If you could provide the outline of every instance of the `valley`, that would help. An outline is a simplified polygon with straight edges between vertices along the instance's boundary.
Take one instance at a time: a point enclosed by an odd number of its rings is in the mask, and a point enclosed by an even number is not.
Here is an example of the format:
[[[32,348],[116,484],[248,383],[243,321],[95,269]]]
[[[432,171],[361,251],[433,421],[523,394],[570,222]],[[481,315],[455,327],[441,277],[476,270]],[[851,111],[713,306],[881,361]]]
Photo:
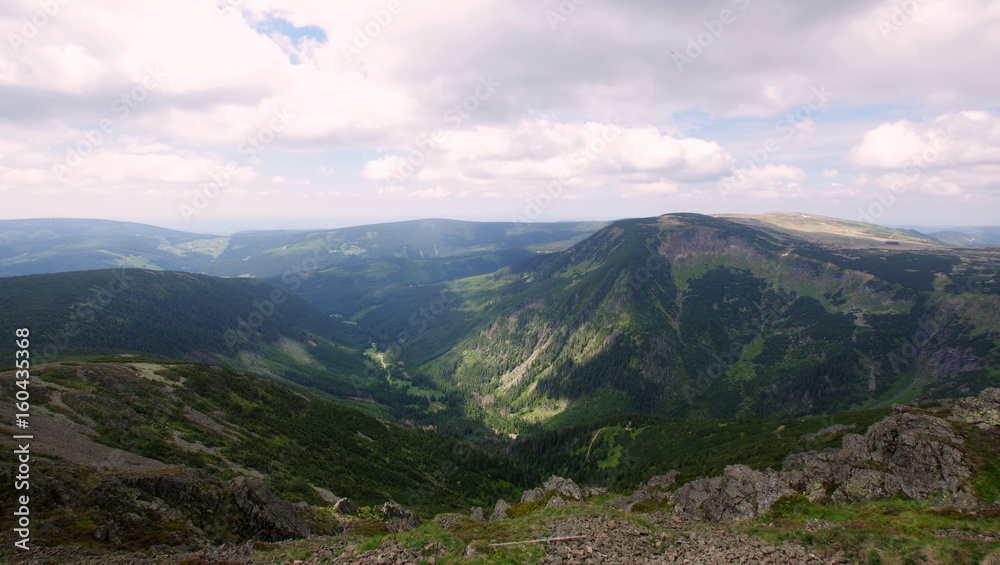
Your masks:
[[[775,213],[756,216],[674,214],[601,223],[511,224],[430,220],[305,232],[249,232],[222,237],[113,222],[58,220],[0,221],[0,334],[31,326],[34,391],[39,475],[45,544],[125,553],[159,545],[225,562],[251,558],[279,564],[294,554],[327,563],[396,559],[514,563],[558,556],[577,563],[584,545],[490,547],[494,543],[573,534],[571,526],[619,522],[659,541],[641,544],[647,555],[683,557],[692,539],[716,545],[720,556],[749,535],[762,537],[793,560],[812,554],[852,562],[872,556],[881,530],[902,528],[884,562],[928,552],[981,559],[994,550],[997,422],[953,423],[969,473],[945,500],[886,489],[886,495],[827,500],[798,485],[748,515],[690,514],[679,494],[711,477],[724,482],[738,468],[791,481],[789,456],[836,450],[901,413],[952,419],[956,399],[972,397],[1000,384],[1000,248],[955,246],[917,232],[799,214]],[[555,508],[517,498],[554,477],[570,478],[592,494]],[[847,465],[876,472],[851,488],[874,492],[905,464],[874,457]],[[604,504],[647,488],[650,478],[668,475],[672,482],[636,508]],[[952,543],[937,535],[911,536],[913,527],[973,532],[983,540]],[[514,511],[493,521],[469,521],[474,507],[490,510],[499,499],[513,502]],[[277,543],[306,533],[325,536],[323,545]],[[836,524],[810,536],[797,531],[817,520]],[[14,359],[14,342],[0,344],[0,359]],[[211,521],[211,507],[226,508],[230,519]],[[5,405],[0,414],[7,434],[14,414]],[[4,372],[3,395],[13,397],[10,374]],[[60,494],[75,490],[88,494],[77,503]],[[358,511],[335,510],[345,496]],[[845,479],[828,478],[829,495]]]

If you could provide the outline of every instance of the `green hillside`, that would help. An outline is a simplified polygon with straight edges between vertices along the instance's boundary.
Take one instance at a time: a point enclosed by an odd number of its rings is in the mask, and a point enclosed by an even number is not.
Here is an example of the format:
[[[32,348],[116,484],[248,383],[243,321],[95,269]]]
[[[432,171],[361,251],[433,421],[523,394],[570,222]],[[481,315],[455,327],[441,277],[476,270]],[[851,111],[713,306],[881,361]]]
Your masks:
[[[999,268],[997,251],[936,247],[922,251],[877,247],[837,247],[721,219],[691,214],[675,214],[661,217],[618,221],[564,252],[527,259],[492,275],[468,278],[451,285],[386,291],[355,316],[358,326],[378,339],[379,346],[411,379],[463,399],[465,413],[503,432],[523,433],[539,427],[556,428],[615,414],[640,413],[682,417],[782,416],[831,413],[912,400],[923,395],[956,395],[998,382]]]

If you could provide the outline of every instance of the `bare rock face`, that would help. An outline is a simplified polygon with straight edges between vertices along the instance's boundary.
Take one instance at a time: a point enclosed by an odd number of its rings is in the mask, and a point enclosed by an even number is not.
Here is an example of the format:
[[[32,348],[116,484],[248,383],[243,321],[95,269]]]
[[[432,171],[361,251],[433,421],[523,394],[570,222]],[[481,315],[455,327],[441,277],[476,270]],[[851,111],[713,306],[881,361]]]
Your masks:
[[[752,518],[769,511],[774,502],[783,496],[796,493],[792,490],[786,487],[779,474],[770,470],[766,473],[760,472],[743,465],[731,465],[726,468],[721,476],[697,480],[687,483],[675,491],[670,498],[675,513],[697,519],[715,521],[735,520]]]
[[[292,504],[276,496],[261,479],[241,476],[230,480],[225,486],[224,492],[232,497],[235,506],[247,516],[248,524],[255,532],[255,536],[264,539],[289,539],[307,537],[310,533],[307,523],[300,518]]]
[[[959,400],[954,405],[950,419],[955,421],[974,424],[995,426],[1000,425],[1000,388],[990,388],[985,390],[977,397],[972,397]]]

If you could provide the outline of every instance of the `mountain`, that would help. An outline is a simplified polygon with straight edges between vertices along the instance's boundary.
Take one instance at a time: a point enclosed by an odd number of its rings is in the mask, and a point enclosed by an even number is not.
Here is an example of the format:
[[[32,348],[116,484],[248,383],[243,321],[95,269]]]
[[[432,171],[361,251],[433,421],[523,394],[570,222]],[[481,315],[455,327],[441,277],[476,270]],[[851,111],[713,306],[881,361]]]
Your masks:
[[[693,214],[672,215],[614,222],[566,251],[530,258],[490,275],[469,278],[452,285],[388,291],[355,318],[360,329],[375,336],[390,368],[423,385],[463,399],[465,412],[505,433],[524,433],[538,427],[556,428],[611,415],[637,413],[692,417],[769,416],[832,413],[931,396],[952,396],[983,388],[1000,379],[999,250],[963,248],[921,243],[922,249],[881,245],[876,237],[870,246],[821,244],[799,236],[803,229],[766,229],[727,219]]]
[[[31,219],[23,220],[0,220],[0,276],[130,267],[185,271],[224,276],[247,276],[282,279],[345,265],[369,264],[380,273],[375,278],[386,278],[387,271],[413,260],[418,267],[411,280],[418,283],[492,271],[530,255],[564,249],[603,226],[602,222],[569,222],[529,224],[427,220],[399,222],[325,230],[289,230],[242,232],[227,237],[189,233],[135,223],[80,219]]]
[[[328,393],[373,409],[372,395],[385,386],[380,379],[364,378],[367,364],[357,336],[351,326],[325,316],[301,298],[263,282],[248,278],[228,279],[185,273],[131,269],[120,269],[0,278],[0,331],[11,336],[17,327],[28,327],[32,334],[32,355],[36,363],[104,354],[130,353],[223,364]],[[13,360],[13,341],[0,345],[0,356]]]
[[[959,246],[971,246],[975,247],[986,246],[1000,246],[1000,227],[984,227],[982,228],[966,228],[961,230],[927,231],[926,233],[937,240],[947,244]]]
[[[127,267],[149,268],[198,272],[205,268],[224,246],[225,238],[183,232],[134,223],[83,219],[27,219],[23,220],[0,220],[0,276],[7,276]]]
[[[762,229],[775,231],[816,243],[856,247],[867,247],[886,244],[914,249],[922,249],[939,246],[943,243],[948,243],[915,230],[890,228],[868,223],[846,220],[818,215],[789,212],[774,212],[756,215],[725,214],[714,216]]]

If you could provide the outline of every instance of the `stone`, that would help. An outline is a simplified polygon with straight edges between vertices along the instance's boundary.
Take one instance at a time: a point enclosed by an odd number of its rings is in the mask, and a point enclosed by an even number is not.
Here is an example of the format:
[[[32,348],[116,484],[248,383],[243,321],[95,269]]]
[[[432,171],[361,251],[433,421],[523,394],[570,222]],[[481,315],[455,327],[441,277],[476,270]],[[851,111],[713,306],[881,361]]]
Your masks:
[[[544,492],[554,491],[574,500],[581,501],[585,498],[579,486],[571,479],[567,479],[555,476],[551,476],[543,485]]]
[[[1000,425],[1000,388],[989,388],[984,390],[976,397],[965,398],[956,402],[952,410],[951,420],[971,424],[995,426]]]
[[[348,498],[342,498],[335,503],[334,508],[338,513],[346,515],[357,515],[360,511],[358,505]]]
[[[793,490],[786,487],[779,474],[769,469],[767,473],[754,470],[744,465],[730,465],[725,468],[723,475],[689,482],[673,492],[669,498],[676,514],[703,520],[721,521],[749,519],[768,512],[773,504],[783,496],[795,494]]]
[[[560,496],[557,495],[550,498],[546,505],[546,508],[559,508],[564,507],[570,504]]]
[[[507,502],[502,499],[499,499],[496,504],[489,520],[490,522],[501,520],[507,518],[507,511],[512,507]]]
[[[385,524],[388,531],[393,532],[401,532],[410,530],[416,528],[422,523],[418,516],[412,511],[404,508],[393,502],[387,502],[381,507],[380,511],[386,519]]]
[[[483,507],[475,507],[471,509],[471,519],[480,522],[485,522],[486,520],[484,513]]]

